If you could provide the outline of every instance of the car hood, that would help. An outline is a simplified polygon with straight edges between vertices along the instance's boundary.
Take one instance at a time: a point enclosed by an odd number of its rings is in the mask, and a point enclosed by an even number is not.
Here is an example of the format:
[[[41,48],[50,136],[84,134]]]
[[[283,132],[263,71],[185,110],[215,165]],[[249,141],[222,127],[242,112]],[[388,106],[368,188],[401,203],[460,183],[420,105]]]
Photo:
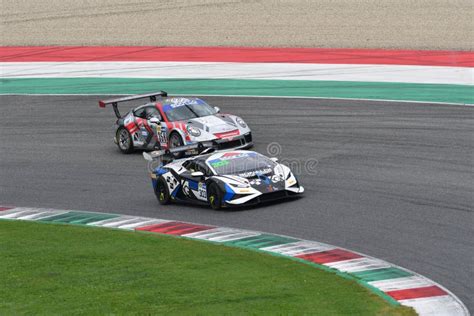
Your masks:
[[[234,121],[229,117],[218,116],[214,115],[190,119],[187,123],[201,129],[205,131],[213,134],[227,132],[237,130],[238,128]]]
[[[229,175],[223,176],[232,182],[243,183],[247,183],[253,188],[257,190],[262,193],[272,192],[285,189],[285,179],[283,174],[279,167],[277,167],[274,169],[269,168],[265,170],[252,171],[235,175]]]
[[[284,178],[272,171],[273,172],[267,173],[256,174],[255,176],[247,178],[251,187],[263,193],[272,192],[285,189],[285,183]]]

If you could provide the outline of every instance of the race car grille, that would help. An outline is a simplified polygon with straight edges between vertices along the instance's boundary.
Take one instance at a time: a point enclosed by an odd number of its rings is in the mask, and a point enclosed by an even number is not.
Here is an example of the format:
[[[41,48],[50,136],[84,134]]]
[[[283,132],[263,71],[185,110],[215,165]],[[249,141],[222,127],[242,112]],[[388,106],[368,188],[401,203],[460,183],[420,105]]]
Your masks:
[[[225,142],[219,143],[218,145],[218,149],[228,149],[240,146],[242,145],[242,140],[238,139],[240,140],[236,140]]]
[[[260,195],[260,201],[263,202],[271,201],[280,199],[285,198],[288,196],[286,191],[282,190],[283,191],[277,191]]]
[[[252,142],[252,134],[250,133],[247,134],[243,137],[245,138],[245,142],[248,143]]]

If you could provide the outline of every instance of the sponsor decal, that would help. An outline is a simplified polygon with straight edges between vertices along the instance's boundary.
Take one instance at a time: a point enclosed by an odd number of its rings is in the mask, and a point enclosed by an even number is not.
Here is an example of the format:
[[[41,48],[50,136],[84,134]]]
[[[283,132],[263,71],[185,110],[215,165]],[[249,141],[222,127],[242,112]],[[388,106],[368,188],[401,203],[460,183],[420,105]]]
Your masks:
[[[267,174],[272,172],[272,169],[270,168],[264,168],[266,169],[262,169],[253,171],[244,172],[237,175],[240,177],[247,178],[254,177],[259,174]]]
[[[186,181],[184,183],[183,182],[182,191],[184,194],[185,195],[189,197],[190,195],[190,190],[188,181]]]
[[[227,152],[222,155],[221,158],[233,159],[241,157],[247,157],[248,155],[247,153],[239,152]]]
[[[166,126],[164,126],[158,125],[156,130],[160,145],[162,146],[160,147],[167,147],[167,130],[168,130]],[[159,130],[158,127],[158,126],[159,126]]]
[[[249,152],[251,153],[243,152],[229,152],[222,154],[219,158],[208,161],[208,163],[212,165],[214,168],[214,163],[222,162],[224,161],[228,162],[231,160],[242,158],[252,157],[256,156],[256,153]]]
[[[213,168],[217,168],[225,166],[229,164],[229,161],[227,160],[221,160],[220,159],[210,162],[210,164]]]
[[[199,182],[198,185],[198,198],[203,199],[207,199],[207,188],[205,184],[201,182]]]
[[[171,98],[166,100],[167,106],[168,104],[171,108],[175,108],[180,107],[186,105],[196,105],[204,103],[202,101],[197,99],[179,98]]]
[[[219,138],[224,139],[232,140],[234,137],[235,136],[239,136],[240,134],[239,130],[233,130],[233,131],[218,133],[214,133],[215,136]]]

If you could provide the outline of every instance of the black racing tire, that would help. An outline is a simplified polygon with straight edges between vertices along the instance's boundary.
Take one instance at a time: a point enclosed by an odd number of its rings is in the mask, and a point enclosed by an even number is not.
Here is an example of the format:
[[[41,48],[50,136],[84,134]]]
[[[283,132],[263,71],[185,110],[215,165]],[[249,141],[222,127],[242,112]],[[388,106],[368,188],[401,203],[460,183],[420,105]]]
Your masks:
[[[169,146],[170,150],[172,148],[183,146],[184,144],[182,137],[180,136],[178,132],[175,131],[171,133],[169,137]],[[183,158],[185,153],[184,152],[180,152],[178,153],[174,153],[173,155],[175,159],[178,159]]]
[[[165,179],[161,176],[157,179],[157,184],[155,188],[155,194],[158,200],[158,201],[161,205],[165,205],[170,203],[170,193]]]
[[[117,130],[116,135],[117,145],[120,151],[125,154],[129,154],[133,152],[134,150],[133,141],[131,136],[129,132],[126,128],[120,126]]]
[[[223,196],[222,192],[216,183],[213,182],[209,184],[207,194],[207,198],[208,202],[212,209],[217,210],[221,209],[222,208],[222,204]]]

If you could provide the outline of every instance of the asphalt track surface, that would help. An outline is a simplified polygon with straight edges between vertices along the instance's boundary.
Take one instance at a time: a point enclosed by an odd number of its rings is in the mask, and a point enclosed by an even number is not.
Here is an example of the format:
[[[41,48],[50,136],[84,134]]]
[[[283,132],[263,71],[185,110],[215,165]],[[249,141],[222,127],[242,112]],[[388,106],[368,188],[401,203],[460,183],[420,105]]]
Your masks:
[[[253,129],[256,150],[265,153],[269,143],[277,141],[282,147],[281,159],[304,162],[315,158],[318,162],[315,175],[303,171],[299,177],[306,189],[304,198],[250,209],[227,211],[214,211],[207,208],[182,205],[159,206],[152,191],[145,162],[140,153],[122,156],[112,141],[114,116],[111,109],[99,109],[97,105],[98,96],[0,96],[0,103],[2,107],[0,149],[0,203],[18,206],[47,207],[110,212],[180,220],[271,232],[330,243],[384,259],[422,274],[442,284],[459,296],[472,313],[474,309],[472,281],[474,245],[473,204],[474,107],[407,103],[303,99],[206,97],[211,104],[220,106],[224,111],[241,115]]]

